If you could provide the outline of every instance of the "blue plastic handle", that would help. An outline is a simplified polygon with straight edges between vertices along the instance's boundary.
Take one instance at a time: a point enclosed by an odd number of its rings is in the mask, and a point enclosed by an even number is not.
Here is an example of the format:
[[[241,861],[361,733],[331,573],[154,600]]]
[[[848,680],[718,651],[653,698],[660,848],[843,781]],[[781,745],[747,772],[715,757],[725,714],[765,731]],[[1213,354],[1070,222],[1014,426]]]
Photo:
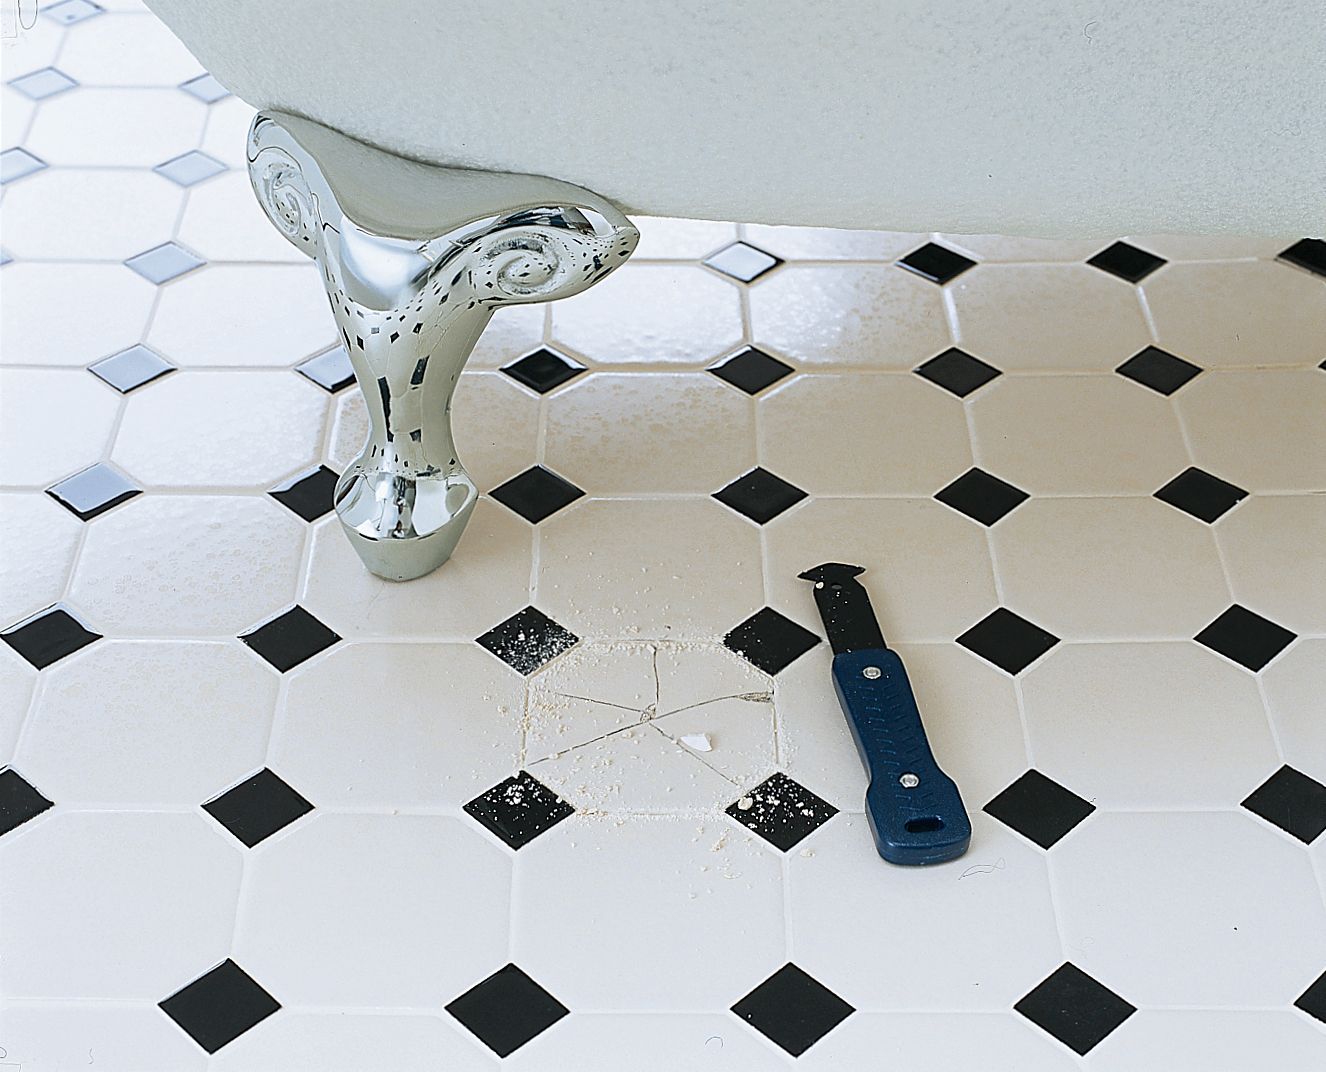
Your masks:
[[[905,865],[934,864],[959,857],[968,849],[971,833],[970,821],[955,783],[940,769],[931,751],[909,680],[899,655],[889,649],[843,652],[834,656],[832,671],[836,689],[870,780],[866,796],[867,817],[879,854],[888,862]]]

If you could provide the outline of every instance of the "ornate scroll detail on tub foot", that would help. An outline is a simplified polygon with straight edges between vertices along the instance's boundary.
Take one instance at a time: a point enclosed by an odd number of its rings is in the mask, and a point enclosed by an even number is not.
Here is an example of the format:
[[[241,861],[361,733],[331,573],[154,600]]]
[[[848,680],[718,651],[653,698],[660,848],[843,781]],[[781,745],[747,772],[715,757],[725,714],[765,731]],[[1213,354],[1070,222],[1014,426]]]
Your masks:
[[[382,152],[314,122],[267,111],[254,119],[248,142],[249,170],[255,193],[272,222],[290,242],[317,260],[339,333],[367,402],[370,424],[368,442],[337,483],[334,505],[347,535],[370,572],[397,581],[423,576],[445,562],[456,547],[479,494],[456,455],[449,409],[461,371],[490,316],[500,305],[547,301],[577,293],[604,278],[633,252],[639,234],[616,207],[591,192],[555,180],[534,176],[432,167]]]

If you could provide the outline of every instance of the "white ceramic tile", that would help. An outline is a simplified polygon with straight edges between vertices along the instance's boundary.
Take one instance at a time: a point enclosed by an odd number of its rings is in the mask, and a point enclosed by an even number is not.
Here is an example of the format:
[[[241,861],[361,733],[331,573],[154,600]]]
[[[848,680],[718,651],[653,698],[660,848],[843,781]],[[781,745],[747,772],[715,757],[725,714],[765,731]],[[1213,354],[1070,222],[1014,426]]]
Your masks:
[[[59,55],[60,68],[84,85],[142,85],[146,82],[166,86],[174,86],[202,72],[198,62],[169,30],[151,14],[125,13],[114,18],[94,18],[78,24],[67,31],[65,43]]]
[[[0,845],[0,894],[6,907],[6,925],[1,936],[7,996],[76,999],[137,999],[158,1002],[227,956],[241,871],[240,853],[206,830],[204,817],[189,814],[88,812],[47,815]]]
[[[681,219],[666,217],[650,217],[638,216],[631,219],[642,235],[633,257],[638,260],[664,259],[698,260],[735,241],[737,237],[737,228],[731,223]]]
[[[61,596],[73,562],[83,524],[71,513],[44,494],[0,494],[0,623],[11,624],[57,601]]]
[[[209,261],[279,261],[303,264],[308,260],[307,255],[287,241],[268,219],[258,203],[246,172],[237,170],[220,175],[190,191],[179,229],[179,240]]]
[[[156,287],[121,265],[81,264],[14,264],[4,267],[4,316],[0,320],[0,349],[3,363],[83,366],[140,341],[156,296]],[[5,201],[6,241],[8,245],[9,201]]]
[[[536,464],[540,406],[537,399],[505,375],[476,372],[462,376],[453,399],[452,423],[456,444],[468,472],[479,487],[487,491]],[[355,448],[355,454],[366,438],[366,431]]]
[[[961,348],[1002,370],[1035,369],[1110,371],[1152,342],[1135,289],[1124,281],[1086,265],[989,265],[965,273],[951,285],[957,316],[957,342]]]
[[[656,708],[659,714],[666,715],[716,699],[738,697],[754,699],[772,692],[772,679],[726,648],[717,644],[689,642],[656,645],[654,664],[658,677]]]
[[[101,458],[111,432],[118,405],[116,392],[82,370],[21,370],[0,368],[0,484],[43,488]]]
[[[1052,859],[1058,910],[1066,949],[1074,964],[1135,1005],[1284,1007],[1319,972],[1326,956],[1326,916],[1303,846],[1244,812],[1099,813],[1054,849]]]
[[[865,566],[862,582],[873,595],[873,604],[889,641],[951,641],[998,605],[987,544],[981,527],[931,499],[818,499],[766,525],[766,554],[771,602],[785,612],[818,624],[811,583],[800,579],[798,574],[828,560]]]
[[[302,523],[282,507],[267,498],[144,495],[93,521],[70,585],[71,598],[98,628],[127,636],[236,636],[294,601],[303,542]]]
[[[1091,1072],[1130,1072],[1143,1068],[1224,1068],[1257,1067],[1270,1060],[1282,1072],[1312,1072],[1326,1065],[1326,1034],[1302,1016],[1288,1011],[1250,1010],[1221,1010],[1141,1009],[1091,1055]]]
[[[745,241],[784,260],[852,260],[893,261],[929,242],[929,235],[892,232],[786,226],[744,225]]]
[[[1269,237],[1265,236],[1187,235],[1152,235],[1131,237],[1126,240],[1171,261],[1195,260],[1200,261],[1246,259],[1272,259],[1296,242],[1300,236]]]
[[[8,1007],[4,1013],[6,1058],[25,1072],[59,1072],[61,1068],[98,1067],[146,1072],[200,1072],[207,1067],[206,1054],[150,1002],[135,1006],[114,1005],[110,1006],[64,1004]]]
[[[30,701],[37,682],[36,671],[12,652],[0,652],[0,730],[0,767],[11,762],[21,727],[27,715]]]
[[[163,177],[147,171],[113,171],[50,168],[9,190],[4,207],[6,248],[16,257],[60,259],[89,258],[123,260],[170,240],[185,193]],[[78,289],[82,277],[93,275],[93,286],[129,273],[120,267],[24,266],[28,272],[41,268],[40,277],[59,288],[43,297],[46,304],[59,302],[64,317],[70,316],[70,306],[99,298],[95,290],[90,294]],[[115,212],[105,210],[108,203],[115,204]],[[76,355],[80,361],[96,355]]]
[[[1276,750],[1255,679],[1197,643],[1121,643],[1060,645],[1022,678],[1022,689],[1032,756],[1037,769],[1100,807],[1181,808],[1198,806],[1231,807],[1278,766]],[[1121,738],[1129,743],[1126,754],[1111,746]]]
[[[320,805],[387,808],[461,806],[514,771],[519,746],[524,687],[519,676],[475,645],[351,643],[295,673],[273,746],[273,767]]]
[[[24,731],[15,765],[50,798],[71,806],[98,804],[128,808],[157,806],[190,807],[205,802],[263,766],[277,690],[277,678],[233,643],[182,644],[107,640],[47,670],[44,688]]]
[[[1280,491],[1319,491],[1326,487],[1326,452],[1318,448],[1322,421],[1326,408],[1326,375],[1320,369],[1298,370],[1212,372],[1197,378],[1175,398],[1191,440],[1195,464],[1243,488],[1261,493]]]
[[[319,454],[327,403],[326,393],[300,376],[287,371],[237,373],[181,371],[130,397],[113,453],[115,462],[148,486],[273,487],[282,477],[312,465]]]
[[[759,1072],[784,1065],[768,1042],[727,1013],[641,1013],[579,1014],[574,1012],[551,1032],[534,1040],[503,1061],[503,1067],[522,1072],[585,1072],[596,1065],[585,1065],[587,1054],[604,1070],[629,1068],[634,1072],[675,1072],[679,1069],[712,1069],[727,1072]]]
[[[458,819],[439,816],[316,814],[306,822],[255,851],[249,863],[234,954],[236,961],[279,1000],[294,1005],[382,1006],[434,1010],[506,963],[510,858]],[[456,859],[466,860],[463,870],[456,869]]]
[[[555,304],[552,310],[552,339],[597,365],[635,365],[652,362],[697,367],[734,348],[742,337],[739,293],[735,285],[696,266],[627,265],[601,284]]]
[[[1323,361],[1321,340],[1326,334],[1326,291],[1320,279],[1282,264],[1256,261],[1226,264],[1172,265],[1141,283],[1155,323],[1159,345],[1203,367],[1290,365],[1311,366]]]
[[[146,341],[177,365],[289,366],[336,343],[335,330],[324,289],[312,262],[295,266],[242,267],[214,264],[163,288],[161,301]]]
[[[21,142],[36,111],[37,102],[7,85],[0,88],[0,138],[7,147]],[[6,62],[5,77],[9,79],[9,66]],[[4,53],[7,62],[8,48],[3,45]]]
[[[540,303],[497,308],[475,347],[467,364],[469,369],[486,369],[502,367],[539,348],[544,340],[544,328],[550,307]]]
[[[785,962],[780,862],[769,846],[728,821],[662,817],[627,820],[586,816],[569,818],[521,850],[516,859],[512,957],[566,1005],[584,1011],[634,1010],[679,1011],[726,1008]]]
[[[982,263],[1021,262],[1037,263],[1085,261],[1109,245],[1109,239],[1072,239],[1068,240],[994,235],[941,234],[937,236],[943,244],[970,255]]]
[[[1209,526],[1154,498],[1032,498],[991,528],[991,538],[1005,605],[1064,639],[1129,639],[1145,637],[1191,638],[1224,610],[1230,602],[1215,542]]]
[[[1177,420],[1169,400],[1118,375],[1104,376],[1050,376],[1000,377],[970,402],[978,466],[1032,494],[1151,494],[1190,465]]]
[[[539,525],[540,555],[537,582],[538,606],[580,636],[713,639],[724,634],[759,608],[762,598],[759,534],[755,527],[714,500],[592,500],[573,505]],[[714,547],[725,548],[722,556],[710,553]]]
[[[786,356],[795,367],[910,369],[950,346],[940,287],[893,265],[843,266],[797,266],[793,265],[754,285],[750,292],[751,328],[755,345],[769,347]]]
[[[534,733],[541,714],[534,707],[562,697],[577,697],[620,709],[637,717],[650,707],[658,711],[672,711],[660,703],[659,664],[661,659],[675,660],[702,645],[664,645],[651,641],[585,641],[529,677],[531,707],[528,716],[528,732]]]
[[[389,1012],[311,1012],[291,1010],[281,1013],[223,1048],[208,1066],[215,1072],[357,1072],[389,1066],[394,1072],[434,1072],[441,1067],[450,1072],[492,1072],[499,1067],[495,1055],[485,1056],[471,1039],[463,1037],[463,1029],[438,1012],[394,1015]]]
[[[549,398],[545,464],[592,495],[688,492],[704,494],[716,491],[755,466],[754,403],[744,394],[709,373],[682,374],[604,374],[585,377]]]
[[[255,114],[255,108],[233,95],[209,105],[208,118],[200,149],[231,167],[243,170],[246,166],[246,149],[248,129]]]
[[[962,402],[916,376],[872,376],[824,375],[797,377],[761,399],[761,464],[806,491],[819,495],[931,495],[963,473],[972,463]],[[808,451],[805,444],[814,442],[815,451]]]
[[[1326,639],[1312,638],[1301,640],[1262,674],[1262,681],[1273,722],[1286,763],[1326,784]]]
[[[300,603],[346,638],[409,635],[472,641],[528,604],[533,537],[529,524],[492,500],[480,500],[467,528],[464,543],[440,570],[409,585],[383,580],[368,572],[349,544],[337,519],[331,517],[318,524],[313,532],[311,558]]]
[[[1228,569],[1235,600],[1296,632],[1326,633],[1326,518],[1326,494],[1290,496],[1253,496],[1229,514],[1214,531]],[[1305,449],[1313,433],[1306,429]]]
[[[31,27],[23,29],[12,37],[5,40],[0,52],[5,80],[18,76],[26,72],[49,66],[53,63],[64,41],[64,31],[52,21],[42,18],[33,20],[25,13],[25,21],[32,23]]]
[[[825,1072],[854,1068],[871,1068],[884,1057],[898,1067],[918,1069],[979,1069],[983,1072],[1066,1072],[1080,1067],[1066,1050],[1015,1013],[893,1013],[857,1012],[798,1059],[796,1068]]]
[[[52,166],[105,166],[152,167],[196,147],[202,135],[207,105],[175,89],[126,89],[85,87],[79,92],[67,92],[44,102],[23,144]]]
[[[876,1010],[1005,1009],[1059,962],[1060,950],[1043,855],[985,815],[974,812],[972,848],[966,857],[933,867],[904,869],[889,865],[878,856],[864,816],[841,815],[789,854],[789,895],[791,902],[791,960],[858,1008]],[[929,925],[904,925],[922,903]],[[937,942],[935,928],[943,925],[944,937]]]

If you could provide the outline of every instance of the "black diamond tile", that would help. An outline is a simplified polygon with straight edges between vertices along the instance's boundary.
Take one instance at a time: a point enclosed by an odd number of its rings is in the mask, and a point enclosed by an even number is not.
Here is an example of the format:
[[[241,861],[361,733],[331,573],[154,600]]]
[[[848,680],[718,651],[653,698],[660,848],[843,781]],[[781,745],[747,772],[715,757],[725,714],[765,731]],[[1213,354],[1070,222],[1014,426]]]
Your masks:
[[[239,638],[279,671],[286,672],[339,641],[341,637],[301,607],[296,606]]]
[[[926,279],[941,285],[945,284],[976,265],[975,261],[957,252],[933,243],[928,243],[898,261],[898,265]]]
[[[820,637],[767,606],[730,631],[723,639],[724,645],[766,673],[774,676],[820,642]]]
[[[1242,802],[1242,806],[1305,843],[1310,844],[1326,830],[1326,787],[1312,778],[1285,764]]]
[[[984,811],[1043,848],[1049,849],[1095,810],[1095,806],[1034,769],[1030,769],[984,806]]]
[[[732,1011],[794,1057],[801,1055],[856,1010],[855,1008],[794,964],[789,963],[732,1006]]]
[[[1137,283],[1168,262],[1164,259],[1124,242],[1116,242],[1089,259],[1086,263],[1101,270],[1133,283]]]
[[[1070,963],[1065,963],[1013,1006],[1015,1010],[1080,1055],[1085,1055],[1136,1011],[1135,1007]]]
[[[1295,1006],[1321,1022],[1326,1023],[1326,971],[1294,1002]]]
[[[763,468],[757,467],[714,494],[714,498],[725,505],[759,524],[763,525],[805,498],[807,493]]]
[[[744,283],[751,283],[783,262],[778,258],[767,252],[744,242],[738,241],[711,255],[703,261],[705,265],[725,275]]]
[[[464,805],[465,811],[514,849],[519,849],[573,813],[575,809],[527,772],[522,770]]]
[[[247,847],[251,848],[313,809],[313,805],[268,768],[263,770],[202,805],[207,812]]]
[[[1171,395],[1203,371],[1200,367],[1154,346],[1147,346],[1114,370],[1119,374],[1166,396]]]
[[[708,371],[750,395],[755,395],[794,372],[793,367],[753,347],[748,347],[719,364],[711,367]]]
[[[785,853],[836,814],[837,809],[781,772],[777,772],[725,809],[727,814]]]
[[[269,492],[273,498],[310,523],[332,511],[334,491],[340,475],[322,464],[315,468],[297,476]]]
[[[940,502],[987,526],[993,525],[1030,497],[1028,493],[978,468],[973,468],[933,496]]]
[[[491,497],[532,523],[537,524],[584,495],[582,490],[541,465],[536,465],[490,492]]]
[[[1195,467],[1191,467],[1153,494],[1156,498],[1207,523],[1212,523],[1247,496],[1249,492]]]
[[[500,370],[520,383],[541,394],[547,393],[585,371],[584,367],[564,355],[547,348],[540,348]]]
[[[1016,675],[1056,645],[1060,640],[1047,631],[1005,608],[999,608],[957,638],[957,642],[1008,673]]]
[[[1196,636],[1195,640],[1254,672],[1259,671],[1295,639],[1295,634],[1271,621],[1235,603]]]
[[[527,676],[578,643],[578,637],[531,605],[478,638],[477,642],[520,673]]]
[[[509,964],[446,1005],[446,1011],[500,1057],[506,1057],[567,1015],[569,1010],[516,965]]]
[[[82,520],[87,521],[140,494],[141,490],[115,468],[104,463],[97,463],[45,489],[47,493]]]
[[[1000,370],[957,348],[951,348],[918,366],[914,371],[920,376],[960,397],[965,397],[1001,374]]]
[[[4,835],[53,806],[53,802],[46,798],[16,771],[8,767],[0,769],[0,836]]]
[[[40,670],[100,639],[101,635],[89,630],[63,606],[57,604],[22,621],[0,633],[0,638],[34,667]]]
[[[307,359],[295,366],[296,370],[317,385],[332,393],[340,391],[354,382],[354,373],[348,354],[343,346],[337,346]]]
[[[1304,238],[1279,254],[1280,259],[1319,275],[1326,276],[1326,240],[1319,238]]]
[[[159,1007],[208,1053],[214,1053],[280,1009],[280,1004],[232,960],[228,959],[160,1003]]]
[[[177,369],[148,347],[139,344],[104,358],[89,366],[89,371],[121,393],[127,393]]]

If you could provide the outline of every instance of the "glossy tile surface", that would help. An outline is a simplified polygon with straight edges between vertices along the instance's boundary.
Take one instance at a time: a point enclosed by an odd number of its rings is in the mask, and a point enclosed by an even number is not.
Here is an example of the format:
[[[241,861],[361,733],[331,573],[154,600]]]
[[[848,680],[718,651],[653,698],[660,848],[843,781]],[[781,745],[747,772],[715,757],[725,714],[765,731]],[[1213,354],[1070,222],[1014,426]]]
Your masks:
[[[63,0],[1,52],[5,126],[0,394],[0,1066],[142,1072],[618,1072],[825,1070],[1107,1072],[1326,1067],[1326,267],[1319,239],[1139,236],[1071,242],[645,219],[636,260],[603,285],[563,303],[498,312],[455,393],[455,439],[482,495],[456,557],[429,577],[401,585],[366,574],[331,513],[333,487],[366,436],[366,414],[313,269],[256,208],[243,167],[249,107],[226,92],[136,0]],[[832,655],[803,570],[833,560],[861,564],[884,632],[905,661],[935,754],[960,787],[974,828],[967,855],[931,869],[898,869],[877,857],[863,806],[867,780],[830,681]]]

